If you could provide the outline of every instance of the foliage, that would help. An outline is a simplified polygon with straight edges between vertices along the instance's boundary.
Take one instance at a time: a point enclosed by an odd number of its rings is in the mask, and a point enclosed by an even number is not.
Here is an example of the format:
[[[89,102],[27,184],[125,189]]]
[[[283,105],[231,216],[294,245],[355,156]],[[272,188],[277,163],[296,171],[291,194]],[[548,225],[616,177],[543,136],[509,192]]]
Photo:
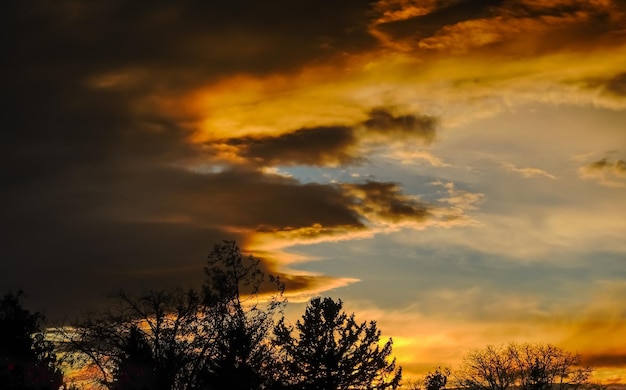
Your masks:
[[[99,374],[95,381],[109,388],[113,388],[121,382],[134,376],[132,372],[126,372],[134,362],[143,367],[145,374],[151,373],[153,377],[145,380],[151,383],[157,383],[155,389],[175,389],[186,373],[193,370],[194,363],[192,356],[197,344],[205,335],[198,321],[199,297],[194,291],[183,291],[178,288],[156,292],[147,292],[137,297],[130,296],[124,293],[119,293],[115,296],[117,304],[105,313],[86,316],[73,327],[65,330],[65,342],[61,347],[65,349],[73,365],[80,367],[94,367]],[[150,370],[145,368],[151,366]]]
[[[115,368],[112,387],[113,390],[148,390],[158,388],[158,379],[156,374],[157,364],[150,343],[144,334],[137,326],[131,327],[120,355],[116,357]]]
[[[424,390],[439,390],[445,387],[452,370],[448,368],[444,368],[438,367],[433,372],[428,372],[423,381],[424,383]]]
[[[225,241],[220,245],[216,245],[209,256],[205,271],[206,279],[202,290],[206,315],[213,319],[214,342],[210,357],[202,377],[197,378],[197,383],[207,388],[256,389],[270,386],[273,375],[272,369],[275,359],[271,346],[266,341],[274,323],[275,314],[283,309],[285,302],[282,296],[284,287],[276,277],[265,275],[260,269],[260,260],[250,256],[244,258],[234,241]],[[261,299],[264,288],[272,293],[266,295]]]
[[[295,328],[286,326],[282,319],[274,329],[275,343],[282,352],[284,368],[284,383],[287,387],[296,389],[394,389],[398,387],[401,377],[401,368],[396,369],[395,360],[387,362],[392,350],[392,342],[391,338],[381,349],[379,342],[381,334],[374,321],[357,324],[352,313],[349,317],[342,309],[342,300],[335,301],[330,298],[316,298],[311,300],[301,320],[295,324],[296,336],[292,336]]]
[[[63,384],[63,376],[57,365],[57,360],[51,343],[46,340],[41,328],[44,318],[39,312],[31,313],[22,307],[20,300],[24,296],[22,292],[5,294],[0,303],[0,388],[4,390],[49,389],[57,390]]]
[[[251,257],[244,258],[233,241],[224,241],[211,252],[205,272],[206,280],[200,292],[193,290],[186,291],[176,288],[160,291],[149,291],[135,297],[122,292],[115,296],[116,304],[108,312],[85,317],[65,333],[65,349],[75,365],[96,367],[99,374],[98,382],[110,389],[126,388],[175,390],[180,389],[259,389],[265,387],[273,376],[269,371],[273,359],[269,346],[265,341],[274,323],[274,313],[285,302],[281,299],[282,287],[277,279],[270,278],[271,284],[279,289],[263,306],[258,295],[266,280],[259,268],[259,261]]]
[[[575,389],[587,384],[592,370],[587,367],[580,367],[582,356],[568,352],[549,344],[517,344],[513,343],[506,346],[495,347],[489,346],[482,350],[475,350],[466,355],[457,379],[457,386],[472,390],[507,390],[513,388],[520,388],[524,390],[532,390]]]

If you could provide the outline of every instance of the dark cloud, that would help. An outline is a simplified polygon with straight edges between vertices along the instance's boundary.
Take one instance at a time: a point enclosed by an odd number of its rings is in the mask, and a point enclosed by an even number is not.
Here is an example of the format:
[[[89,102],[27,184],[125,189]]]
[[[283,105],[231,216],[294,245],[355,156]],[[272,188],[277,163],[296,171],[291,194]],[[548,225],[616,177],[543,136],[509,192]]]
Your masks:
[[[265,166],[274,165],[289,166],[294,165],[333,166],[360,163],[365,160],[365,150],[359,147],[374,136],[382,137],[386,141],[392,141],[397,139],[414,138],[428,145],[435,139],[436,133],[437,118],[425,115],[403,115],[395,116],[386,109],[378,108],[370,111],[366,121],[350,126],[326,126],[300,129],[277,136],[243,137],[219,141],[208,144],[209,149],[218,150],[225,145],[235,148],[237,156],[242,157],[249,163]]]
[[[425,115],[405,115],[395,116],[384,109],[373,109],[369,114],[369,119],[362,124],[369,130],[383,134],[397,134],[415,137],[421,139],[428,144],[434,140],[436,133],[437,118]]]
[[[340,3],[308,0],[295,3],[283,0],[268,2],[231,1],[218,4],[196,1],[176,3],[160,0],[143,3],[120,1],[102,1],[50,0],[35,2],[6,2],[2,5],[3,25],[11,31],[13,54],[22,66],[81,79],[90,75],[134,69],[141,69],[155,76],[147,81],[173,88],[188,86],[203,79],[237,73],[268,73],[296,68],[306,63],[332,58],[342,53],[362,50],[373,45],[374,41],[366,32],[369,8],[368,1],[350,0]]]
[[[607,158],[604,158],[593,162],[585,166],[584,169],[591,171],[600,171],[614,174],[618,176],[626,176],[626,162],[622,160],[609,161]]]
[[[463,21],[485,17],[492,14],[493,8],[503,3],[503,0],[462,0],[460,1],[438,1],[437,5],[433,11],[427,14],[381,24],[376,27],[396,40],[408,38],[416,41],[422,39],[427,38],[432,36],[443,27],[456,24]]]
[[[256,138],[248,137],[229,140],[228,144],[239,147],[239,154],[243,157],[257,161],[265,165],[292,165],[296,164],[311,165],[340,165],[354,162],[357,158],[354,154],[354,148],[357,142],[353,129],[345,126],[336,126],[332,127],[323,127],[299,129],[293,132],[275,137],[260,137]]]
[[[410,17],[397,17],[392,20],[384,20],[376,24],[374,29],[385,44],[400,47],[404,50],[426,51],[461,53],[475,52],[479,48],[493,55],[533,56],[561,50],[579,50],[583,48],[611,47],[621,44],[621,27],[624,23],[624,8],[621,2],[596,3],[579,1],[549,2],[527,2],[500,0],[461,1],[437,1],[428,13]],[[383,13],[389,9],[382,8]]]
[[[400,222],[405,220],[422,222],[430,217],[429,207],[428,205],[408,196],[403,194],[397,184],[393,183],[368,181],[360,184],[344,184],[343,188],[354,197],[355,201],[354,207],[361,213],[367,217],[375,221]]]
[[[103,293],[120,288],[157,287],[173,283],[192,284],[200,279],[204,257],[214,243],[224,239],[235,239],[245,247],[250,234],[257,232],[294,232],[294,238],[312,238],[365,229],[366,220],[379,221],[422,220],[427,217],[427,208],[405,197],[392,183],[369,183],[347,187],[333,184],[304,184],[292,179],[245,170],[231,170],[215,173],[199,173],[167,166],[137,164],[129,167],[103,165],[78,168],[50,176],[44,175],[2,193],[4,224],[11,227],[1,239],[5,257],[0,275],[0,285],[13,288],[22,287],[31,293],[35,300],[56,313],[93,304]],[[283,274],[290,288],[302,288],[308,281],[297,275]],[[263,263],[264,268],[275,273],[281,273],[273,264]],[[317,287],[323,278],[310,286]]]
[[[619,101],[626,96],[626,72],[621,72],[616,74],[610,74],[607,76],[602,76],[571,80],[567,81],[573,84],[582,87],[583,89],[596,91],[604,95],[610,99]]]
[[[626,71],[616,75],[610,79],[606,81],[605,88],[605,90],[611,94],[622,97],[626,97]]]
[[[595,367],[622,367],[626,366],[626,354],[614,353],[608,353],[604,354],[587,354],[583,356],[583,363],[590,366]]]
[[[369,1],[242,2],[212,3],[194,0],[183,4],[160,1],[148,2],[53,0],[34,2],[2,2],[0,6],[1,42],[4,60],[1,104],[3,124],[0,207],[6,232],[0,237],[4,258],[0,267],[0,288],[23,288],[30,294],[32,303],[57,314],[90,306],[106,292],[121,288],[153,288],[174,283],[194,285],[202,278],[203,261],[213,244],[223,239],[236,239],[244,248],[252,233],[263,231],[288,232],[320,225],[307,234],[331,235],[339,231],[366,229],[365,202],[387,218],[414,218],[417,211],[395,188],[369,195],[366,202],[339,185],[306,183],[249,169],[226,168],[220,172],[193,171],[199,161],[212,165],[203,148],[190,142],[189,119],[183,113],[156,109],[192,89],[232,74],[271,74],[295,70],[309,63],[339,58],[343,52],[364,50],[375,43],[366,32]],[[387,128],[377,115],[370,124],[303,129],[278,137],[230,139],[225,142],[241,151],[243,158],[268,164],[344,164],[358,160],[359,131],[412,133],[427,139],[418,119],[387,117]],[[282,275],[299,289],[314,282],[296,275]],[[262,264],[267,270],[278,271],[269,258]],[[413,130],[401,124],[412,121]]]

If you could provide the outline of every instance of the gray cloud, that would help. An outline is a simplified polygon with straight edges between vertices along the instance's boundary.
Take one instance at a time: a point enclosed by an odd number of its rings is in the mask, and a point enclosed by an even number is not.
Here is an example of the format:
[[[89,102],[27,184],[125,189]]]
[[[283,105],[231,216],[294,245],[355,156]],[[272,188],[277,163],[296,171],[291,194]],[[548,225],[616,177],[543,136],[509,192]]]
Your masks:
[[[246,162],[265,166],[272,165],[296,165],[333,166],[359,163],[365,160],[365,152],[360,146],[374,136],[382,137],[388,141],[410,138],[429,144],[435,139],[436,134],[437,118],[425,115],[402,115],[396,116],[384,108],[378,108],[370,111],[366,120],[361,123],[349,126],[344,125],[304,128],[276,136],[244,137],[223,140],[208,144],[209,149],[217,149],[224,145],[234,147],[238,156],[244,158]]]
[[[355,198],[355,202],[354,207],[363,215],[378,221],[399,222],[404,220],[415,221],[423,221],[427,219],[431,216],[429,210],[430,206],[403,194],[396,183],[368,181],[360,184],[343,184],[342,187]]]
[[[274,137],[261,137],[257,138],[247,137],[229,140],[227,144],[238,147],[241,156],[266,165],[290,165],[294,164],[315,165],[337,165],[350,163],[357,160],[353,150],[357,142],[353,129],[346,126],[335,126],[333,127],[323,127],[299,129],[293,132]]]
[[[224,141],[239,150],[246,163],[209,174],[187,169],[199,161],[211,166],[214,162],[202,146],[190,142],[189,118],[180,113],[158,111],[149,102],[176,99],[195,88],[235,74],[262,75],[296,71],[306,64],[332,59],[338,61],[344,53],[365,50],[376,44],[366,31],[370,3],[355,0],[254,3],[238,1],[218,4],[196,1],[177,4],[159,0],[144,4],[118,1],[42,1],[0,3],[0,21],[6,30],[1,42],[4,55],[2,109],[3,126],[0,207],[6,232],[0,238],[4,254],[0,275],[0,287],[25,289],[31,296],[30,302],[57,314],[94,305],[105,292],[121,288],[154,288],[173,283],[192,285],[201,280],[204,258],[214,243],[223,239],[236,239],[244,248],[252,233],[263,231],[292,231],[320,224],[319,234],[334,234],[338,231],[367,229],[367,216],[361,213],[363,200],[339,185],[308,183],[255,171],[259,165],[353,163],[362,158],[357,149],[363,136],[398,132],[429,140],[420,117],[384,115],[370,118],[374,122],[297,130],[279,137],[230,139]],[[386,218],[414,218],[413,204],[404,205],[401,193],[391,187],[376,196],[370,189],[366,204],[378,207]],[[284,276],[295,289],[327,282],[331,277],[320,277],[314,281],[292,274]],[[279,272],[268,257],[262,264],[267,270]]]
[[[426,115],[405,115],[395,116],[385,109],[378,108],[373,110],[369,114],[369,119],[362,124],[369,130],[385,135],[403,135],[409,137],[414,137],[422,140],[427,144],[431,143],[434,139],[436,134],[437,118]]]
[[[201,149],[189,142],[188,118],[179,113],[164,113],[148,104],[156,99],[175,100],[187,91],[235,74],[259,75],[295,71],[307,63],[339,58],[346,52],[363,50],[376,43],[366,32],[369,4],[359,1],[248,2],[209,3],[202,1],[179,3],[158,0],[145,3],[118,1],[45,0],[36,2],[0,2],[0,21],[5,31],[0,41],[4,58],[2,106],[3,129],[0,207],[6,232],[0,239],[4,252],[0,278],[2,288],[24,288],[31,296],[31,301],[57,313],[94,302],[107,290],[177,282],[190,283],[198,280],[206,253],[216,241],[226,238],[245,243],[247,235],[229,228],[254,229],[264,223],[277,228],[308,225],[315,222],[361,226],[357,213],[345,207],[345,196],[337,189],[320,185],[303,186],[299,183],[251,172],[230,171],[213,175],[197,174],[181,168],[206,157]]]

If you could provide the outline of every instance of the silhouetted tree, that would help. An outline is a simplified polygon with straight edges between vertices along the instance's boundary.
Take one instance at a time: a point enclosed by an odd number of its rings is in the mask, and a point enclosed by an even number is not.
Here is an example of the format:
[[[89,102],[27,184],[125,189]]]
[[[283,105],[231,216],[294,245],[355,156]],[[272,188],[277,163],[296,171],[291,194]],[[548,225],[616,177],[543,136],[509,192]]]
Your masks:
[[[158,387],[157,379],[157,367],[151,346],[143,333],[136,325],[131,327],[129,333],[124,342],[120,355],[116,357],[116,368],[113,377],[112,390],[150,390]]]
[[[234,241],[225,241],[215,246],[209,256],[205,272],[206,278],[203,288],[204,307],[207,315],[213,318],[214,342],[200,376],[195,381],[201,388],[224,389],[259,389],[269,387],[273,381],[276,358],[271,345],[266,342],[274,324],[275,314],[283,308],[285,301],[282,296],[284,287],[278,278],[263,273],[260,268],[260,260],[251,256],[243,256]]]
[[[200,292],[193,290],[185,291],[176,288],[160,291],[149,291],[138,296],[122,293],[116,294],[116,305],[106,313],[86,317],[65,331],[66,350],[72,352],[73,363],[80,366],[93,365],[100,374],[97,382],[111,389],[138,389],[147,386],[152,390],[233,389],[261,389],[267,387],[275,375],[271,370],[276,359],[272,354],[271,345],[265,341],[274,324],[274,314],[284,303],[281,284],[277,279],[267,277],[259,270],[259,260],[252,257],[244,257],[234,242],[225,240],[211,251],[205,271],[206,280]],[[134,370],[142,372],[143,383],[133,374]],[[270,286],[279,287],[272,293],[261,289]],[[261,292],[268,294],[261,299]]]
[[[43,390],[52,389],[57,390],[63,383],[63,376],[58,366],[52,343],[46,341],[41,328],[45,318],[39,312],[31,313],[22,307],[20,300],[23,295],[21,291],[17,293],[6,293],[0,302],[0,389],[7,390]]]
[[[465,356],[461,369],[457,374],[458,386],[472,390],[507,390],[513,388],[521,388],[525,390],[542,390],[575,389],[587,384],[592,370],[587,367],[580,367],[581,359],[580,355],[570,353],[559,348],[548,344],[517,344],[513,343],[506,346],[495,347],[491,345],[482,350],[476,350],[469,353]]]
[[[541,390],[574,389],[588,384],[592,369],[588,367],[581,367],[582,356],[569,352],[549,344],[527,344],[509,344],[508,350],[512,357],[519,373],[518,384],[523,390]]]
[[[461,369],[458,374],[458,386],[472,390],[506,390],[514,383],[517,374],[515,365],[512,357],[505,347],[496,347],[491,345],[482,350],[478,350],[470,351],[464,358]]]
[[[439,367],[431,372],[430,372],[425,376],[423,381],[424,385],[424,390],[440,390],[446,386],[449,377],[451,373],[450,369],[445,367],[443,368]]]
[[[157,292],[149,291],[138,296],[131,296],[122,292],[115,295],[116,303],[108,312],[86,316],[71,328],[65,329],[64,346],[71,364],[80,367],[93,367],[100,374],[94,381],[110,389],[118,388],[134,375],[129,370],[133,364],[138,364],[143,373],[151,376],[145,380],[154,385],[150,389],[160,390],[187,389],[190,374],[196,365],[195,355],[204,343],[211,343],[202,323],[200,300],[196,292],[174,288]]]
[[[335,301],[330,298],[314,298],[308,305],[301,321],[297,321],[295,328],[286,326],[282,319],[274,329],[275,343],[280,349],[284,360],[284,385],[294,389],[324,389],[328,390],[349,389],[396,389],[401,379],[401,368],[396,368],[395,359],[389,362],[388,358],[392,351],[392,342],[391,338],[381,349],[379,342],[381,334],[374,321],[357,324],[353,314],[349,316],[342,310],[343,304],[341,300]]]

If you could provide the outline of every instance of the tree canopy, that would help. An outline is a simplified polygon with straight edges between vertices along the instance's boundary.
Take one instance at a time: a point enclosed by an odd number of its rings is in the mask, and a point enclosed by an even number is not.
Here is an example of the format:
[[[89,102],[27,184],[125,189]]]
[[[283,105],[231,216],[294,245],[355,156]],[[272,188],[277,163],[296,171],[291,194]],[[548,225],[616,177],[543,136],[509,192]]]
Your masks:
[[[65,348],[73,357],[75,364],[97,367],[99,384],[111,389],[155,389],[160,390],[227,389],[260,389],[269,387],[273,376],[271,369],[274,359],[269,344],[265,342],[274,324],[274,314],[284,303],[281,284],[277,279],[264,275],[259,269],[259,261],[251,257],[244,257],[234,242],[226,241],[214,247],[209,256],[205,270],[206,280],[200,290],[172,288],[159,291],[148,291],[136,296],[121,292],[115,295],[115,303],[108,312],[87,316],[76,323],[66,334]],[[275,286],[274,294],[267,300],[261,300],[258,293],[264,285]]]
[[[65,349],[78,365],[94,367],[99,374],[97,382],[108,389],[123,390],[270,389],[387,389],[399,387],[401,370],[391,359],[392,341],[379,345],[381,334],[374,321],[359,323],[342,311],[343,303],[329,298],[317,298],[310,301],[302,320],[296,324],[297,336],[286,326],[282,311],[286,301],[282,296],[283,286],[278,278],[263,273],[259,266],[259,260],[251,256],[243,256],[234,241],[226,241],[214,247],[209,255],[205,270],[205,280],[200,289],[183,290],[176,288],[133,295],[120,292],[115,297],[115,303],[109,311],[85,317],[66,333]]]
[[[52,344],[46,340],[41,328],[45,318],[38,312],[32,313],[23,307],[20,301],[23,296],[23,292],[13,293],[8,292],[0,301],[0,388],[4,390],[45,390],[52,389],[57,390],[63,383],[63,375],[57,364],[57,360]]]
[[[395,360],[388,360],[392,350],[392,340],[387,341],[382,348],[379,344],[381,334],[374,321],[357,323],[353,314],[349,315],[342,311],[343,304],[341,300],[334,301],[330,298],[315,298],[310,301],[301,320],[296,323],[295,328],[285,325],[284,319],[280,321],[274,330],[275,343],[283,354],[285,375],[284,383],[288,388],[299,389],[326,389],[330,390],[349,389],[394,389],[398,387],[401,379],[401,368],[396,368]]]

